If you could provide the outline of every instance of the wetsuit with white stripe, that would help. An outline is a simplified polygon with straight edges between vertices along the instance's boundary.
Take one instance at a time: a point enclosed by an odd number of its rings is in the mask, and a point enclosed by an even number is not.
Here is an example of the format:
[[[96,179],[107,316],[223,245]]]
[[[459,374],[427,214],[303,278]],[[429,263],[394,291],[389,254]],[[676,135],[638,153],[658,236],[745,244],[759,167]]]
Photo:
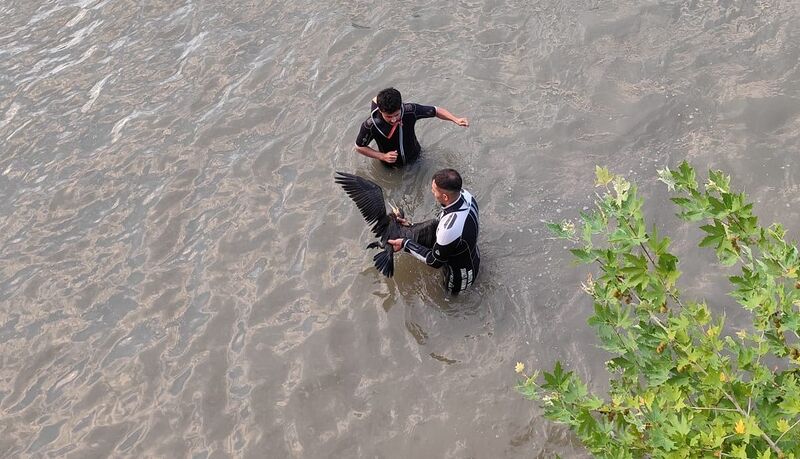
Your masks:
[[[448,291],[455,293],[463,291],[473,283],[478,273],[480,261],[480,255],[477,243],[479,228],[479,212],[477,203],[469,192],[462,190],[461,195],[458,200],[443,209],[440,215],[436,233],[436,242],[432,248],[428,248],[416,242],[406,239],[402,247],[414,256],[428,265],[435,268],[444,267],[445,285]]]
[[[436,107],[410,103],[401,104],[401,123],[393,130],[392,125],[384,120],[379,111],[377,104],[373,101],[371,105],[371,117],[362,123],[355,145],[362,147],[368,146],[374,138],[380,152],[385,153],[392,151],[397,151],[397,161],[392,165],[401,166],[414,161],[419,155],[421,148],[414,131],[417,119],[430,118],[436,116]]]

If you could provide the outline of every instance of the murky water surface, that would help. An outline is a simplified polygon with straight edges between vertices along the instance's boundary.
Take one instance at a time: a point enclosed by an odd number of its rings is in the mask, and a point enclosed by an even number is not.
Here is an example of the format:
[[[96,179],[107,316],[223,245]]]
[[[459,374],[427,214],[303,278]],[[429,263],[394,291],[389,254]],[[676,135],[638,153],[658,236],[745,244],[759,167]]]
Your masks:
[[[780,220],[797,236],[800,111],[800,3],[793,1],[622,1],[292,2],[151,0],[4,1],[0,8],[0,457],[515,458],[585,455],[577,444],[513,391],[515,361],[547,369],[559,358],[601,390],[605,385],[603,357],[585,323],[590,305],[576,286],[585,272],[569,263],[562,243],[548,238],[541,220],[572,218],[591,201],[595,163],[638,181],[657,225],[676,239],[688,293],[708,296],[735,318],[720,277],[703,269],[712,255],[692,249],[699,236],[675,220],[654,171],[687,158],[700,167],[724,168],[757,202],[764,221]],[[394,280],[382,279],[370,265],[367,229],[355,207],[331,181],[336,169],[372,178],[419,221],[434,214],[436,207],[428,188],[431,172],[446,166],[458,169],[481,204],[482,271],[475,291],[454,299],[441,293],[438,279],[409,256],[401,257]],[[421,160],[404,171],[387,171],[351,151],[357,130],[377,89],[396,85],[409,101],[440,105],[472,120],[468,130],[434,119],[417,125],[424,150]]]

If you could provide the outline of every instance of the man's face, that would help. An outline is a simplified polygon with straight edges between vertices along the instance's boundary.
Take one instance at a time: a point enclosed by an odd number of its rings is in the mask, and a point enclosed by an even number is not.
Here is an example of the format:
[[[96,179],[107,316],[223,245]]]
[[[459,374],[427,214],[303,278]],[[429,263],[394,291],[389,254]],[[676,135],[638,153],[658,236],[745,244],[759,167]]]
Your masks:
[[[449,205],[449,197],[443,190],[439,189],[434,181],[432,181],[431,186],[432,193],[436,201],[443,206]]]
[[[390,124],[396,124],[400,121],[401,115],[401,110],[397,109],[399,110],[390,113],[379,110],[381,114],[381,115],[386,122]]]

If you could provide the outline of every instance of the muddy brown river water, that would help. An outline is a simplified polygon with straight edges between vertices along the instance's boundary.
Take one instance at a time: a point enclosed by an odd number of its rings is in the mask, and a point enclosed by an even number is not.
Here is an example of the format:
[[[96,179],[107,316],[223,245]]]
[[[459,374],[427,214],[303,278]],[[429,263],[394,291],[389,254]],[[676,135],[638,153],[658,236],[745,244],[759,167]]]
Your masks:
[[[757,203],[762,220],[783,222],[797,238],[800,128],[800,1],[659,1],[589,0],[406,2],[114,0],[50,1],[4,0],[0,10],[0,457],[373,458],[514,458],[587,456],[565,429],[545,421],[538,409],[514,391],[516,361],[547,370],[559,359],[601,391],[607,385],[603,357],[585,321],[591,306],[577,287],[586,271],[573,265],[563,243],[549,238],[542,221],[572,218],[591,203],[596,163],[638,182],[653,221],[676,241],[686,294],[704,296],[733,320],[746,319],[725,295],[724,272],[706,269],[713,255],[695,249],[698,232],[676,220],[655,170],[688,159],[699,168],[723,168]],[[431,173],[442,167],[458,168],[481,207],[481,272],[473,292],[452,299],[442,292],[438,278],[409,256],[400,256],[394,279],[386,280],[370,267],[369,234],[354,205],[332,181],[334,170],[353,172],[376,181],[418,221],[436,214],[429,188]],[[468,130],[439,120],[419,121],[422,158],[406,170],[386,170],[352,151],[355,135],[377,90],[397,86],[408,101],[442,106],[472,121]]]

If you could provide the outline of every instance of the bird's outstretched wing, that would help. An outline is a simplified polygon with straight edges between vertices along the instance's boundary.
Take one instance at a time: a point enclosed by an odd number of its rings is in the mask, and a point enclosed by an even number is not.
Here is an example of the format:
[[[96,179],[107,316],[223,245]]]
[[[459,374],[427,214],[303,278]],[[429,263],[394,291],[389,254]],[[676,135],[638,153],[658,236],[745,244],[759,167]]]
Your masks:
[[[438,225],[438,219],[430,219],[419,223],[413,224],[410,229],[411,237],[417,242],[428,248],[432,248],[436,240],[436,232]]]
[[[393,276],[394,270],[393,249],[390,244],[386,244],[385,249],[377,253],[373,258],[376,269],[384,275],[391,278]]]
[[[353,199],[365,220],[370,224],[374,224],[372,230],[376,236],[380,237],[383,233],[389,223],[382,190],[380,186],[371,181],[355,175],[342,172],[336,172],[334,181],[341,186],[349,196]]]

